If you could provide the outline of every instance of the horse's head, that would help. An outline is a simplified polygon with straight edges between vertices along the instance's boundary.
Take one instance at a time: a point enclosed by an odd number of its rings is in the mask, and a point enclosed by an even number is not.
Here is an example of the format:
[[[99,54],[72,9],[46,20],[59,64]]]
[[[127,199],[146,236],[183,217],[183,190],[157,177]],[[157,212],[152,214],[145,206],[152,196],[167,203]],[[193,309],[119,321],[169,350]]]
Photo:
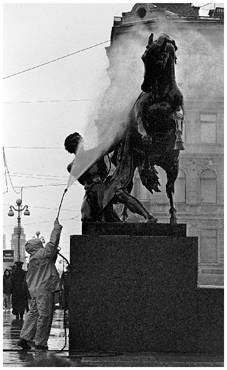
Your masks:
[[[175,52],[177,48],[175,41],[165,34],[161,34],[157,40],[153,41],[153,34],[151,34],[149,38],[148,44],[145,52],[142,57],[144,63],[145,69],[144,80],[141,89],[145,92],[150,92],[152,84],[156,81],[160,79],[163,75],[167,66],[167,63],[170,57],[175,64],[176,59]]]

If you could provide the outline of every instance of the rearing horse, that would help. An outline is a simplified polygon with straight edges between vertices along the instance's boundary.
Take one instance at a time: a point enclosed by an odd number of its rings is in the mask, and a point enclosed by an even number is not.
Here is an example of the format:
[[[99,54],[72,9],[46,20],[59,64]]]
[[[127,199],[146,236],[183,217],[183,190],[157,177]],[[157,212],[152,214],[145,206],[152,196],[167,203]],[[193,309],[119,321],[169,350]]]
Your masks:
[[[177,47],[174,40],[165,34],[160,35],[157,40],[153,41],[153,34],[151,34],[145,52],[142,57],[145,68],[144,80],[141,87],[142,92],[135,103],[129,115],[129,123],[127,131],[118,148],[115,150],[114,159],[116,170],[112,180],[113,188],[117,182],[117,187],[125,187],[129,193],[132,189],[134,172],[137,166],[142,183],[150,192],[159,191],[158,187],[159,183],[157,173],[154,167],[156,165],[164,169],[167,175],[166,192],[170,202],[170,224],[176,224],[176,210],[173,202],[174,184],[178,175],[179,167],[179,151],[184,149],[182,140],[183,120],[183,97],[176,83],[175,76],[176,51]]]
[[[153,41],[153,34],[151,34],[146,50],[142,57],[145,68],[144,80],[141,87],[144,93],[142,93],[134,105],[132,113],[133,120],[137,122],[139,131],[145,139],[151,142],[147,151],[148,156],[147,161],[150,167],[157,165],[166,171],[167,177],[166,192],[170,202],[170,223],[176,223],[176,211],[173,203],[174,183],[177,178],[179,169],[179,151],[184,149],[182,140],[183,120],[183,96],[177,85],[175,77],[175,69],[176,57],[175,53],[177,49],[175,42],[168,35],[163,34],[155,41]],[[149,191],[149,184],[141,178],[144,185]]]

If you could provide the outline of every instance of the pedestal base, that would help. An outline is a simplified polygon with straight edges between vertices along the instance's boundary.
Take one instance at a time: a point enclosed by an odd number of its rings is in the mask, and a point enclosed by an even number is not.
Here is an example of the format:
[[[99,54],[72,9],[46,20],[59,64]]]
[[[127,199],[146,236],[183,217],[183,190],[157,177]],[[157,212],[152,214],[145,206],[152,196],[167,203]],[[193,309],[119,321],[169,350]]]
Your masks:
[[[217,353],[222,351],[223,345],[221,328],[222,324],[222,292],[214,290],[210,293],[203,290],[197,289],[197,266],[198,254],[197,237],[186,237],[184,232],[185,228],[179,226],[178,233],[171,234],[170,225],[165,226],[144,224],[137,224],[133,229],[133,224],[122,224],[128,226],[119,228],[116,224],[106,225],[115,235],[104,235],[105,228],[103,224],[96,224],[94,234],[94,225],[86,224],[86,233],[92,230],[93,235],[71,236],[71,277],[70,300],[70,351],[95,352],[101,351],[108,352],[203,352]],[[129,232],[130,228],[137,231],[140,236],[116,235],[118,233]],[[161,227],[167,236],[151,236],[160,232]],[[142,234],[146,228],[148,236]],[[99,225],[101,235],[97,235]]]

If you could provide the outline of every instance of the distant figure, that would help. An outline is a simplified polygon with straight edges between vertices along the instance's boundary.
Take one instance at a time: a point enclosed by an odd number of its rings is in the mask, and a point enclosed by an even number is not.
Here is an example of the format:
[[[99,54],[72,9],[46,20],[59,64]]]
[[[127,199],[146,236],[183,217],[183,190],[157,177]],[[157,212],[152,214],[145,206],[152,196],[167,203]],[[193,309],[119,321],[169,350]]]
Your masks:
[[[54,228],[51,234],[49,242],[44,246],[40,239],[32,239],[26,242],[25,247],[26,252],[30,254],[29,266],[26,278],[31,299],[30,309],[25,319],[20,335],[20,339],[18,342],[18,346],[25,350],[30,349],[30,342],[34,340],[36,349],[47,350],[48,348],[47,344],[51,328],[54,309],[54,292],[59,291],[60,287],[60,279],[55,264],[57,256],[59,240],[62,228],[57,218],[54,223]]]
[[[69,273],[68,268],[67,266],[67,270],[62,273],[61,278],[61,282],[63,293],[63,299],[62,303],[63,309],[67,310],[69,307],[69,289],[70,285],[69,280]]]
[[[4,272],[3,279],[3,294],[4,298],[3,303],[3,307],[7,310],[9,310],[11,307],[10,299],[12,286],[11,279],[11,274],[10,270],[6,269]]]
[[[17,261],[19,262],[15,262],[15,268],[13,269],[12,276],[12,311],[13,315],[15,315],[17,320],[23,320],[23,317],[25,310],[28,311],[28,293],[26,281],[26,273],[22,268],[23,262]]]

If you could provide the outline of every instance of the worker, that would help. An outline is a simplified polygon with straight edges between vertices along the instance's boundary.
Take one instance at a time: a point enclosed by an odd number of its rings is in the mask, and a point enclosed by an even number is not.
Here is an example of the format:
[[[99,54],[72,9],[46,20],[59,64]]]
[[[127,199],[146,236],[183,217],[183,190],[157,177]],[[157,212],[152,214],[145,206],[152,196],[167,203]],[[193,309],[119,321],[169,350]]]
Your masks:
[[[48,345],[47,344],[50,332],[53,317],[54,307],[54,292],[60,290],[60,279],[55,264],[57,256],[58,248],[62,227],[57,218],[54,223],[54,228],[51,234],[49,241],[44,248],[42,241],[38,238],[27,241],[25,245],[25,249],[28,254],[30,254],[29,266],[26,278],[29,291],[31,298],[30,308],[27,314],[20,334],[20,338],[17,344],[25,350],[31,349],[31,343],[34,343],[36,349],[43,350],[48,350]]]

